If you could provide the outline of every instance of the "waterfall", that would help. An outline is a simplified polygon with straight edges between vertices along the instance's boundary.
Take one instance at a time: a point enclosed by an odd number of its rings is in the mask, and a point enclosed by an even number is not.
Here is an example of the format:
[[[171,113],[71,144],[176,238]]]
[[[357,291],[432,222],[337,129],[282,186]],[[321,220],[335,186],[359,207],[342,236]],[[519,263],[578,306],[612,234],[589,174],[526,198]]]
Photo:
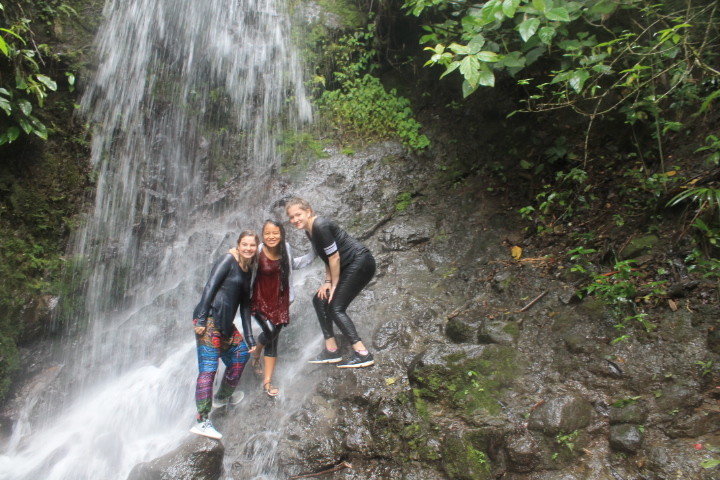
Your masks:
[[[214,260],[232,246],[240,230],[259,227],[273,200],[272,173],[278,166],[277,142],[282,132],[312,119],[298,59],[290,44],[290,27],[284,3],[272,0],[107,0],[103,12],[105,19],[97,38],[98,68],[82,99],[82,109],[93,128],[92,161],[98,175],[93,209],[73,237],[69,254],[82,274],[82,290],[67,299],[57,324],[67,332],[58,354],[56,386],[52,390],[34,389],[0,458],[0,479],[124,479],[135,464],[156,458],[186,440],[194,413],[195,351],[190,325],[191,313]]]

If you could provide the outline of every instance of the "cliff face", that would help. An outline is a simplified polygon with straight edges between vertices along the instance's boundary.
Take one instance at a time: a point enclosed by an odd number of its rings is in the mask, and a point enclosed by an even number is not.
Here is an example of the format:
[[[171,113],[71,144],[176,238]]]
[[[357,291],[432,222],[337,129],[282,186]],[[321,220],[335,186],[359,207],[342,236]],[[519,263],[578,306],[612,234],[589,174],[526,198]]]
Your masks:
[[[668,304],[652,309],[653,332],[633,327],[621,342],[612,312],[597,297],[578,298],[579,278],[560,254],[525,237],[514,205],[487,192],[487,178],[474,175],[454,184],[394,144],[384,142],[347,156],[335,150],[293,178],[277,178],[270,187],[277,199],[268,206],[267,215],[283,215],[282,199],[292,194],[309,198],[320,214],[329,215],[368,245],[379,263],[376,277],[349,310],[376,359],[374,367],[352,370],[306,364],[322,346],[309,299],[323,278],[319,263],[299,276],[291,326],[284,332],[276,380],[283,393],[277,400],[266,397],[250,370],[240,383],[247,396],[240,406],[214,412],[213,421],[223,433],[225,477],[230,478],[292,478],[324,472],[342,479],[528,479],[713,478],[716,472],[700,465],[715,458],[709,447],[717,442],[718,413],[713,361],[716,347],[711,329],[718,306],[705,303],[704,295],[678,284],[677,310]],[[135,469],[135,475],[198,469],[172,460],[181,452],[195,452],[206,461],[207,442],[188,438],[181,449]],[[645,260],[667,256],[668,246],[663,241],[644,251]],[[298,253],[309,247],[304,236],[291,231],[291,242]],[[206,472],[215,472],[221,460],[216,456]],[[513,246],[523,248],[520,259],[513,258]]]
[[[644,329],[638,324],[621,333],[609,308],[593,295],[581,300],[576,294],[582,281],[571,269],[572,263],[544,243],[524,238],[515,205],[487,193],[488,180],[478,175],[452,185],[433,170],[380,147],[347,158],[337,154],[312,166],[305,181],[292,185],[297,193],[316,196],[321,211],[336,217],[355,234],[363,238],[377,256],[380,269],[376,279],[354,304],[353,313],[378,357],[376,367],[351,371],[306,366],[300,375],[319,384],[289,416],[279,439],[278,463],[286,474],[308,473],[348,461],[354,468],[343,472],[343,478],[506,478],[519,479],[596,478],[713,478],[715,472],[699,464],[714,457],[705,445],[715,443],[720,415],[716,406],[713,327],[718,306],[707,304],[706,294],[692,289],[686,276],[676,284],[677,298],[649,310],[653,329]],[[639,261],[646,266],[673,255],[668,238],[646,246]],[[410,202],[401,209],[391,198],[412,191]],[[512,259],[512,247],[523,246],[522,258]],[[294,396],[293,384],[285,386],[287,396]]]

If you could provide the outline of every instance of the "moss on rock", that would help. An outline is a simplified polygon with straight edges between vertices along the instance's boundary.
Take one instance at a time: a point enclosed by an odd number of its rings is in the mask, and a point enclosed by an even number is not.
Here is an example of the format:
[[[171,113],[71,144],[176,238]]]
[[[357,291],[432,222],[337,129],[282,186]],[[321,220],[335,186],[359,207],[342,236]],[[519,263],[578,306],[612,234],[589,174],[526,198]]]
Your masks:
[[[480,449],[466,436],[453,436],[447,437],[443,443],[442,456],[443,454],[442,464],[445,471],[450,478],[461,480],[486,480],[492,478],[491,465],[487,455]]]

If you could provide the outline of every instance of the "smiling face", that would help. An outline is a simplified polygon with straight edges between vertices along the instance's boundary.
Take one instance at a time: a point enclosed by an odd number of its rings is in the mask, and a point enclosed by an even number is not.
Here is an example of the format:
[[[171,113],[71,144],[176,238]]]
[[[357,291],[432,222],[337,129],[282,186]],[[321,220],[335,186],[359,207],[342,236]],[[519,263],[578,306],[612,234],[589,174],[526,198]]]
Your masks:
[[[254,235],[245,235],[240,238],[237,245],[237,250],[239,255],[241,259],[248,261],[252,260],[255,255],[257,251],[258,245],[256,239]]]
[[[312,211],[304,209],[298,205],[291,205],[287,210],[289,221],[295,228],[309,230],[310,226],[309,220],[312,216]]]
[[[279,245],[283,239],[282,238],[282,233],[280,227],[271,222],[266,222],[263,228],[262,233],[262,239],[265,246],[269,248],[273,249]]]

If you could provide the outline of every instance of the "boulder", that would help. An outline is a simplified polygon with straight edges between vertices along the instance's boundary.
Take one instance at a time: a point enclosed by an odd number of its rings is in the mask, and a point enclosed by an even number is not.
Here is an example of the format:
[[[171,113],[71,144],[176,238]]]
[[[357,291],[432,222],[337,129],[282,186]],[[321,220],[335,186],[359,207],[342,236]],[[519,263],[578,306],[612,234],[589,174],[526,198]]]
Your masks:
[[[203,437],[193,437],[178,448],[165,455],[148,462],[136,465],[129,474],[128,480],[217,480],[221,477],[223,465],[224,445],[219,441]]]
[[[544,434],[553,435],[572,432],[587,426],[590,422],[593,409],[591,404],[585,399],[578,395],[570,394],[565,396],[552,399],[543,404],[532,413],[529,422],[529,428],[535,430],[542,431]]]

